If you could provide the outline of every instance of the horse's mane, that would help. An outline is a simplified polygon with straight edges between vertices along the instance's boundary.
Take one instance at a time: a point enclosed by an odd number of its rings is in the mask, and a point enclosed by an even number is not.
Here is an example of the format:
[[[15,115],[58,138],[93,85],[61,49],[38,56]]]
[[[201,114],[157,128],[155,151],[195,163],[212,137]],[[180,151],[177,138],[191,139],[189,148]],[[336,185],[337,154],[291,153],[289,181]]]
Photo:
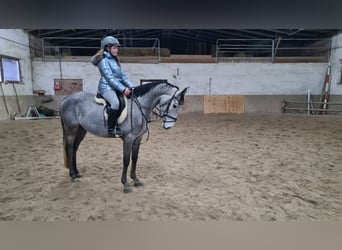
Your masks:
[[[157,86],[164,84],[166,86],[164,87],[175,88],[179,89],[178,86],[176,86],[170,83],[166,82],[150,82],[152,83],[148,83],[135,87],[134,90],[134,95],[138,97],[138,96],[142,96],[149,92],[154,88]]]

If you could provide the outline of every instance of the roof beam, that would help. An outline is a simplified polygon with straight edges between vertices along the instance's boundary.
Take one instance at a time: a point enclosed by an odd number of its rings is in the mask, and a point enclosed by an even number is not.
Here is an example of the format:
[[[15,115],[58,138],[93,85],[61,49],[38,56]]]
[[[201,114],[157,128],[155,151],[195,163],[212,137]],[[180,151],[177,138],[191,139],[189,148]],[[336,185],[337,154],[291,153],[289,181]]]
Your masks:
[[[273,39],[275,38],[274,34],[270,34],[265,32],[261,32],[264,30],[256,30],[242,29],[244,30],[240,30],[245,33],[252,34],[254,39]],[[258,37],[255,37],[256,36]]]
[[[223,35],[222,36],[224,37],[219,37],[216,39],[226,39],[228,35],[228,39],[249,39],[253,38],[253,36],[244,34],[241,33],[241,30],[228,30],[220,29],[216,29],[214,30],[209,30],[213,32],[214,32],[219,36]]]
[[[39,29],[38,32],[38,34],[35,34],[40,37],[44,37],[48,35],[53,34],[62,33],[66,31],[66,29],[61,29],[57,30],[53,29],[52,31],[52,29],[48,30],[43,30]],[[47,32],[44,32],[45,31]]]

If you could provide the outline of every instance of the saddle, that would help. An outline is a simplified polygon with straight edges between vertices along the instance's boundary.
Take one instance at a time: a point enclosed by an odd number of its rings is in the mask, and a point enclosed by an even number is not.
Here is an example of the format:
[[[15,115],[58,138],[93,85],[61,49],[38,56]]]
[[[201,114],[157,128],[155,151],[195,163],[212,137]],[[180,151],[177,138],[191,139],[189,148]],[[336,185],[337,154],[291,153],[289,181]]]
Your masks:
[[[117,92],[117,94],[119,101],[120,105],[119,106],[119,116],[117,121],[118,125],[121,125],[126,118],[127,116],[127,97],[122,94]],[[106,101],[100,93],[97,93],[95,96],[95,102],[100,105],[103,105],[104,107],[104,116],[105,120],[108,120],[108,115],[107,111],[110,107],[109,103]]]

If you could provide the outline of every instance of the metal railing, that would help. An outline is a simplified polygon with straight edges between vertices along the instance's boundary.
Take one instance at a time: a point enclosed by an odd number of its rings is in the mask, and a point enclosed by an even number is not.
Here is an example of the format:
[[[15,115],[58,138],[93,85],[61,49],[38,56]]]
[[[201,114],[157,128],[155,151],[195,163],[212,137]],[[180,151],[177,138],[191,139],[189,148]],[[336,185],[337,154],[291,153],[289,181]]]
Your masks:
[[[285,39],[279,38],[277,39],[217,39],[216,43],[215,60],[217,62],[227,60],[233,60],[243,58],[253,60],[265,60],[274,62],[276,58],[292,58],[296,57],[309,58],[319,58],[324,60],[328,60],[330,55],[331,42],[331,38],[321,39]],[[101,38],[69,37],[44,37],[42,40],[42,57],[44,61],[47,56],[60,58],[64,56],[92,56],[98,51]],[[161,55],[160,40],[157,38],[118,38],[122,45],[120,48],[120,56],[130,56],[138,58],[151,58],[156,59],[159,63],[161,60]]]
[[[42,40],[42,59],[45,60],[47,56],[54,56],[60,58],[64,56],[93,56],[100,48],[100,44],[101,38],[68,37],[43,37]],[[160,61],[160,40],[157,38],[122,38],[118,39],[121,45],[120,50],[120,56],[132,56],[136,55],[139,57],[149,57],[156,58],[159,63]]]
[[[329,60],[330,54],[331,42],[331,38],[323,39],[283,39],[280,38],[276,39],[218,39],[216,43],[216,63],[223,59],[246,58],[250,58],[267,60],[274,62],[276,57],[285,57],[289,58],[300,57],[312,58],[314,57]]]

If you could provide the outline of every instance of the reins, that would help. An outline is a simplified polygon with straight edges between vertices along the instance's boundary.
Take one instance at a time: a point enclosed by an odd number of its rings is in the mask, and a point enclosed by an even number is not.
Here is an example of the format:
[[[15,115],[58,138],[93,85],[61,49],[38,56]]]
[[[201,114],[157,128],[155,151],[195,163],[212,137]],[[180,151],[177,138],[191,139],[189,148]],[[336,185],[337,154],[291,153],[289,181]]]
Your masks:
[[[146,122],[146,127],[148,135],[146,141],[148,141],[149,137],[149,130],[148,125],[151,121],[146,117],[142,110],[142,106],[138,99],[135,95],[134,90],[134,88],[132,88],[131,91],[131,97],[132,99],[130,107],[131,109],[130,113],[131,127],[131,132],[134,136],[133,123],[133,101],[135,102],[142,115]]]

